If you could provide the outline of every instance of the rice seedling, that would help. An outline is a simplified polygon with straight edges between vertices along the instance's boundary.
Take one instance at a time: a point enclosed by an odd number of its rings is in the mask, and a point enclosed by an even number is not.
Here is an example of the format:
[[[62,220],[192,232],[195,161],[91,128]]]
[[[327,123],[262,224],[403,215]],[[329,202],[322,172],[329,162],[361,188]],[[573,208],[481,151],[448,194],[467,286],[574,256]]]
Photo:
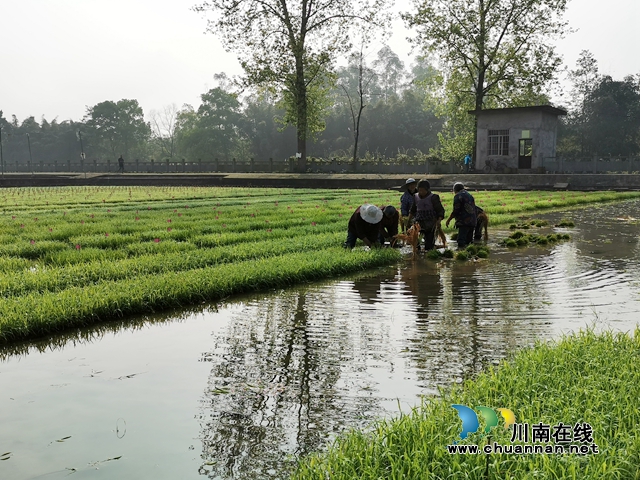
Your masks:
[[[530,234],[526,234],[521,231],[516,231],[507,238],[502,241],[503,245],[513,248],[518,246],[539,245],[543,246],[556,243],[563,240],[569,240],[571,237],[567,234],[550,234],[546,235]]]
[[[344,240],[349,216],[365,200],[378,205],[399,204],[399,194],[393,202],[389,191],[314,190],[302,192],[298,189],[236,189],[216,187],[41,187],[4,189],[0,193],[0,304],[0,344],[116,316],[217,298],[245,289],[266,288],[308,279],[330,276],[397,261],[400,255],[395,251],[343,252],[334,251]],[[540,202],[548,210],[638,197],[638,193],[591,192],[578,195],[570,192],[495,192],[474,192],[477,202],[491,214],[492,225],[515,223],[524,214],[541,209]],[[234,266],[261,272],[259,278],[249,275],[234,279],[232,289],[223,282],[192,295],[182,289],[183,278]],[[300,256],[315,260],[299,278],[290,264],[291,274],[282,278],[265,270],[287,260],[297,262]],[[117,294],[107,295],[104,303],[97,299],[107,284]],[[441,196],[445,204],[451,205],[452,197],[448,192]],[[454,253],[446,249],[442,256],[450,259]],[[479,250],[471,255],[482,258]]]
[[[351,430],[341,435],[322,453],[313,454],[301,459],[291,476],[291,480],[352,479],[375,480],[383,478],[408,479],[443,478],[489,479],[578,478],[588,480],[636,478],[640,475],[640,438],[636,432],[640,417],[636,399],[640,393],[640,330],[631,335],[585,331],[551,344],[539,343],[533,348],[520,351],[496,367],[490,367],[473,379],[440,391],[439,397],[425,398],[421,405],[390,420],[379,421],[366,430]],[[469,453],[451,454],[449,448],[460,440],[461,422],[453,408],[454,404],[467,405],[476,410],[478,404],[492,409],[507,408],[514,412],[516,424],[559,426],[563,423],[571,428],[588,424],[598,454],[578,454],[569,452],[550,454]],[[476,432],[459,444],[494,445],[513,445],[514,425],[507,429],[502,422],[486,436]],[[550,438],[549,445],[558,443]]]

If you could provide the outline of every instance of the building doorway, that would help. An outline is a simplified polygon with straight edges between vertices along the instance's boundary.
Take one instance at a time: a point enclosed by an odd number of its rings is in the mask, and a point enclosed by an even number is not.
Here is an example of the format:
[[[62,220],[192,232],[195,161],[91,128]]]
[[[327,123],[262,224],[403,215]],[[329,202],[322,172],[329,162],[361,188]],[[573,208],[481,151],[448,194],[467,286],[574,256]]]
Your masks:
[[[532,155],[533,157],[532,138],[519,139],[519,148],[518,165],[518,169],[532,169]]]

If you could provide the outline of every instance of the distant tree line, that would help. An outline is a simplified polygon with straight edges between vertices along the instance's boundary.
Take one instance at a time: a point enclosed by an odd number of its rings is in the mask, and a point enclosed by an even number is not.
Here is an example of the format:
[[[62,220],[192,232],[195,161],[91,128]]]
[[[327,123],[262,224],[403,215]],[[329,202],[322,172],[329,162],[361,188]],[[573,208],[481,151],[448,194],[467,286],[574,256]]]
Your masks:
[[[218,86],[201,95],[200,107],[170,105],[159,111],[151,111],[146,121],[142,108],[136,100],[105,101],[88,108],[83,120],[36,120],[33,116],[20,121],[14,115],[7,120],[0,109],[0,125],[5,166],[56,163],[62,167],[71,159],[77,164],[83,152],[87,162],[112,160],[123,154],[127,161],[152,159],[189,162],[253,158],[257,161],[282,160],[295,154],[296,132],[291,126],[282,125],[286,110],[269,91],[257,92],[242,96],[234,93],[231,81],[223,75],[218,75]],[[455,155],[447,156],[442,146],[452,139],[444,137],[454,117],[441,114],[447,99],[439,86],[441,73],[422,57],[408,69],[390,47],[384,47],[369,60],[356,52],[350,56],[348,64],[337,69],[323,118],[324,128],[313,136],[308,148],[311,157],[347,159],[354,158],[354,137],[358,135],[358,158],[377,158],[392,159],[400,154],[446,160],[461,160]],[[572,89],[568,116],[560,122],[557,154],[565,158],[582,158],[596,156],[634,156],[640,154],[640,74],[617,80],[599,73],[597,62],[591,53],[584,51],[570,74]],[[467,135],[467,152],[472,148]]]

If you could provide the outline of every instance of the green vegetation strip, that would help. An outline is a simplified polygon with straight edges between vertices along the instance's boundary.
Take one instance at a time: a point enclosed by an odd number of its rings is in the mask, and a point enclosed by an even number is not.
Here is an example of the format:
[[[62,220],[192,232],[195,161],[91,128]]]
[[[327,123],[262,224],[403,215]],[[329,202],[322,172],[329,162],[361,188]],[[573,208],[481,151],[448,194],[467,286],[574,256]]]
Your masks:
[[[535,348],[519,352],[515,357],[463,384],[442,392],[442,397],[424,401],[422,406],[396,419],[377,423],[370,432],[352,431],[339,437],[327,452],[310,456],[302,460],[292,480],[402,479],[406,480],[445,479],[572,479],[591,480],[640,478],[640,437],[637,433],[640,417],[637,401],[640,395],[640,330],[633,335],[605,333],[598,335],[590,331],[566,338],[554,345],[538,344]],[[589,423],[593,429],[593,442],[598,446],[599,454],[462,454],[456,455],[448,453],[447,446],[459,439],[462,424],[451,404],[509,409],[515,413],[517,423],[556,425],[560,422],[571,425]],[[476,432],[460,443],[484,446],[488,442],[509,445],[513,428],[507,430],[501,422],[487,438]]]
[[[185,272],[170,272],[157,275],[144,275],[121,281],[105,281],[83,287],[71,287],[59,292],[31,293],[23,296],[6,299],[0,303],[0,342],[7,342],[50,333],[60,329],[74,327],[118,316],[186,305],[203,301],[217,300],[236,293],[290,285],[299,282],[352,272],[387,264],[400,258],[397,251],[390,249],[368,252],[361,250],[352,252],[334,247],[322,251],[299,253],[192,270]]]
[[[211,271],[237,268],[252,271],[255,265],[273,265],[277,272],[284,260],[295,262],[304,257],[325,259],[316,264],[315,273],[308,270],[298,279],[321,278],[398,260],[398,252],[346,252],[339,249],[346,236],[347,222],[356,207],[364,203],[399,206],[400,192],[384,191],[275,189],[202,187],[54,187],[50,188],[13,188],[0,190],[0,343],[12,342],[99,320],[196,302],[202,298],[215,299],[236,292],[294,283],[298,278],[297,274],[281,277],[261,269],[259,279],[249,276],[236,278],[233,289],[224,288],[218,283],[201,291],[198,286]],[[521,214],[640,197],[640,192],[473,192],[478,202],[490,215],[490,226],[518,222]],[[485,256],[489,251],[466,251],[457,253],[459,260]],[[440,195],[448,212],[451,208],[452,194],[447,192]],[[184,287],[186,278],[194,278],[192,295]],[[453,252],[448,251],[443,256],[453,257]]]

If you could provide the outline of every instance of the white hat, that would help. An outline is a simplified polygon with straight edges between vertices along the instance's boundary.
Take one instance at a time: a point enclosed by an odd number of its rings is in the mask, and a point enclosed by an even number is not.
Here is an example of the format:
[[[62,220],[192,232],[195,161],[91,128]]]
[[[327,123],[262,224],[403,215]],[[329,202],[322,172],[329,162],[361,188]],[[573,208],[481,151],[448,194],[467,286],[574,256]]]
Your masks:
[[[382,220],[383,214],[382,210],[376,206],[371,204],[363,204],[360,208],[360,214],[363,219],[367,222],[373,224],[377,224]]]
[[[414,178],[410,178],[406,180],[405,185],[408,185],[412,183],[416,183],[416,180]]]

